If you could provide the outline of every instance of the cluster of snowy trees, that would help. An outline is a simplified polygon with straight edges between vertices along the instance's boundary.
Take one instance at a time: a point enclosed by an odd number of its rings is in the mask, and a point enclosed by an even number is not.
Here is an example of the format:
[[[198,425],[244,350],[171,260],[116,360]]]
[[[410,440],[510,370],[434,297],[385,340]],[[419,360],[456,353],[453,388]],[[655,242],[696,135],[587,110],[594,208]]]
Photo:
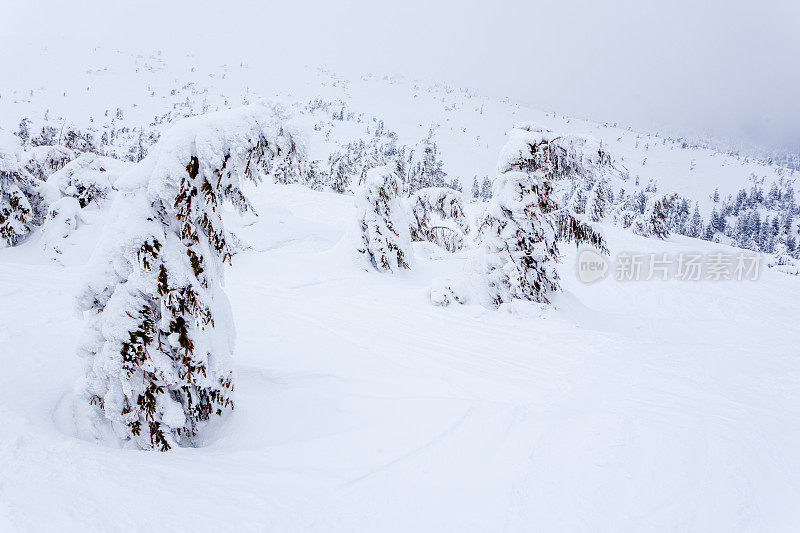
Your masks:
[[[794,218],[798,213],[791,182],[780,182],[765,192],[760,184],[723,200],[716,193],[711,219],[706,222],[684,197],[659,194],[654,184],[630,194],[612,187],[618,173],[614,161],[601,144],[587,137],[557,134],[527,122],[513,127],[500,154],[496,176],[464,195],[457,183],[447,181],[433,130],[414,147],[398,146],[396,135],[376,120],[372,141],[351,143],[330,158],[328,170],[308,156],[298,127],[280,106],[254,106],[191,118],[177,123],[127,162],[102,155],[92,137],[70,129],[60,145],[61,134],[45,127],[34,136],[24,120],[15,138],[0,138],[0,240],[14,246],[45,220],[49,246],[77,227],[85,210],[110,201],[112,215],[79,301],[88,325],[80,351],[86,370],[80,389],[87,435],[115,440],[125,446],[161,450],[194,445],[200,429],[234,407],[232,364],[234,330],[228,300],[222,288],[225,266],[236,251],[235,238],[225,227],[221,206],[230,205],[240,212],[251,209],[241,184],[270,177],[279,184],[297,183],[341,193],[356,192],[356,251],[367,267],[383,272],[397,272],[414,267],[414,242],[430,242],[451,253],[468,254],[475,284],[445,279],[435,280],[430,289],[431,301],[438,305],[467,302],[471,290],[484,305],[495,307],[518,299],[548,304],[559,289],[560,248],[569,242],[608,252],[598,224],[612,222],[645,236],[664,238],[672,231],[703,238],[724,237],[741,246],[775,253],[771,264],[789,273],[797,272]],[[344,108],[333,112],[335,120],[346,120]]]
[[[414,146],[400,145],[396,132],[386,131],[382,121],[377,121],[373,136],[367,142],[362,139],[346,144],[342,150],[334,152],[328,159],[328,183],[333,191],[343,193],[353,190],[366,176],[367,170],[379,166],[390,166],[400,181],[403,194],[407,196],[423,188],[436,187],[446,187],[461,191],[459,179],[448,180],[441,155],[435,140],[435,130],[431,128],[428,134]]]
[[[473,179],[473,183],[471,191],[471,194],[474,199],[478,199],[486,201],[491,198],[492,190],[492,181],[488,176],[484,176],[480,183],[476,175]]]
[[[797,241],[800,206],[796,201],[792,181],[782,180],[771,185],[767,191],[757,179],[753,184],[749,189],[740,189],[736,195],[730,195],[723,199],[717,190],[711,195],[712,211],[708,217],[702,216],[697,202],[693,205],[688,198],[674,196],[666,211],[667,227],[672,232],[696,238],[729,244],[745,249],[772,254],[779,252],[800,260],[800,248]]]
[[[482,302],[494,306],[517,299],[547,303],[560,286],[556,266],[559,260],[559,244],[565,242],[590,245],[607,252],[602,236],[588,217],[556,202],[553,183],[567,176],[591,176],[589,166],[610,164],[602,151],[583,150],[588,145],[585,139],[566,139],[559,143],[560,138],[543,129],[524,124],[511,130],[507,144],[502,150],[491,199],[481,217],[474,241],[478,262]],[[384,271],[410,267],[413,252],[409,237],[434,242],[451,251],[463,248],[470,229],[461,198],[452,191],[440,188],[419,188],[408,201],[410,217],[405,215],[399,196],[400,180],[391,165],[368,171],[368,179],[358,192],[362,239],[360,250],[377,270]],[[445,282],[431,290],[431,296],[439,305],[465,301],[463,295],[454,293],[453,284]],[[445,233],[435,233],[437,227]]]
[[[91,143],[74,141],[74,130],[67,128],[67,135],[62,135],[67,144],[44,144],[58,141],[56,134],[51,127],[44,127],[38,135],[32,135],[25,129],[29,121],[23,120],[15,137],[8,134],[3,135],[5,141],[0,142],[0,159],[2,163],[2,181],[0,188],[0,243],[6,245],[18,244],[36,227],[50,220],[55,221],[46,233],[45,248],[60,254],[57,243],[50,242],[50,238],[62,238],[75,228],[80,217],[72,206],[72,200],[61,200],[66,197],[74,200],[78,209],[87,207],[92,201],[99,204],[113,187],[113,182],[125,164],[121,161],[98,154]]]
[[[63,237],[78,224],[85,209],[111,200],[110,217],[78,301],[88,325],[80,349],[87,370],[79,387],[83,418],[80,431],[87,436],[113,440],[125,446],[166,451],[175,446],[192,446],[201,428],[233,407],[234,384],[230,361],[234,338],[230,307],[222,287],[224,268],[235,252],[235,237],[226,230],[222,215],[223,203],[245,212],[251,208],[241,189],[244,180],[259,181],[267,175],[282,183],[306,180],[304,150],[281,107],[255,107],[188,119],[173,126],[140,163],[132,165],[86,151],[42,181],[26,170],[21,140],[8,136],[0,144],[0,234],[6,244],[17,244],[48,215],[43,235]]]

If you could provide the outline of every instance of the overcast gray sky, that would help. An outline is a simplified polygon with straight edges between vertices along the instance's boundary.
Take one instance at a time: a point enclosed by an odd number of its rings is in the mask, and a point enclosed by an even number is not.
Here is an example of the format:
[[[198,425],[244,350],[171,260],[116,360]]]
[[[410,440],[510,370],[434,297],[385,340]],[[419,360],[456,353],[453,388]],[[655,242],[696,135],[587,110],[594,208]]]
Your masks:
[[[27,43],[43,41],[70,51],[78,58],[90,46],[98,44],[134,50],[192,51],[215,62],[240,59],[325,65],[348,72],[398,73],[457,83],[490,95],[505,96],[542,108],[605,121],[616,121],[646,128],[662,125],[676,131],[709,133],[722,138],[767,146],[800,148],[800,0],[745,1],[741,0],[601,1],[596,0],[476,2],[467,0],[424,1],[420,0],[362,1],[291,0],[282,2],[228,1],[172,1],[168,7],[154,1],[123,1],[13,2],[5,0],[1,53],[25,53]]]

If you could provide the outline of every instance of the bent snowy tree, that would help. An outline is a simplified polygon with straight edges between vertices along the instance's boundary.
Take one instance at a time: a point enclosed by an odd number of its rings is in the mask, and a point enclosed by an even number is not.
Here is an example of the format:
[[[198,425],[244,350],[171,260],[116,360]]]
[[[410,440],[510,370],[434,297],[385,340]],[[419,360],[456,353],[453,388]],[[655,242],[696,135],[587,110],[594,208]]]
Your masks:
[[[412,250],[409,227],[399,195],[401,190],[401,183],[399,178],[390,166],[383,166],[369,169],[361,186],[356,195],[356,205],[358,216],[358,229],[361,237],[357,251],[367,259],[371,266],[380,272],[390,272],[410,267]]]
[[[409,209],[410,233],[412,241],[427,241],[432,242],[452,252],[462,249],[465,245],[465,238],[470,230],[469,220],[465,213],[461,193],[452,189],[441,187],[429,187],[420,189],[411,195]]]
[[[193,446],[199,429],[213,417],[233,408],[233,378],[231,366],[234,332],[227,297],[222,289],[223,266],[232,256],[231,241],[221,218],[222,203],[228,202],[241,212],[251,208],[241,190],[243,179],[260,179],[260,164],[280,135],[280,116],[275,109],[258,107],[186,119],[169,130],[143,161],[116,182],[122,193],[112,208],[117,214],[114,223],[107,228],[101,254],[96,260],[96,270],[78,300],[88,319],[87,336],[80,351],[86,362],[86,375],[80,390],[89,412],[89,432],[97,438],[111,435],[127,446],[166,451],[174,446]]]
[[[587,172],[578,164],[585,159],[567,150],[553,148],[554,138],[550,132],[526,126],[512,129],[509,133],[509,140],[502,150],[498,166],[499,174],[493,185],[492,197],[480,228],[483,273],[486,283],[486,298],[489,304],[495,306],[518,298],[548,304],[552,294],[559,289],[559,278],[556,268],[559,258],[558,242],[569,241],[579,244],[589,244],[607,253],[603,238],[589,223],[565,207],[560,207],[554,199],[552,181],[558,178],[566,167],[577,173]]]

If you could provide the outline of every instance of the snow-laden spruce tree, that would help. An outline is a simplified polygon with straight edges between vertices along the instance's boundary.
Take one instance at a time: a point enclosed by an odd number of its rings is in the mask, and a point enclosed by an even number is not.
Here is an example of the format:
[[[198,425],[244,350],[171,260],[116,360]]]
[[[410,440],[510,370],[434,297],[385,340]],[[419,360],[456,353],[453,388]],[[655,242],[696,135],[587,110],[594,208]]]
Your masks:
[[[49,187],[58,191],[60,195],[76,198],[82,209],[93,203],[99,203],[109,195],[113,188],[115,182],[124,171],[129,168],[129,163],[91,153],[84,153],[50,176],[47,181]]]
[[[453,189],[441,187],[430,187],[417,190],[409,199],[410,209],[409,219],[410,223],[410,233],[412,241],[427,241],[432,242],[452,252],[456,251],[464,247],[466,237],[470,230],[469,220],[465,212],[461,193]]]
[[[493,306],[516,299],[547,303],[559,287],[559,278],[556,266],[559,260],[558,242],[565,241],[590,244],[605,252],[605,244],[600,234],[568,209],[559,207],[554,198],[552,182],[567,165],[561,158],[570,158],[574,155],[555,146],[553,133],[525,125],[512,129],[508,135],[508,141],[501,151],[498,167],[498,175],[493,185],[492,194],[480,229],[481,243],[482,273],[486,283],[485,300]]]
[[[356,193],[356,205],[360,238],[358,247],[358,251],[369,263],[375,269],[382,272],[391,272],[410,267],[412,254],[411,239],[409,232],[409,225],[400,196],[401,186],[400,179],[390,165],[368,169],[365,179]]]
[[[344,154],[337,152],[329,157],[329,187],[335,192],[342,194],[348,192],[350,185],[350,178],[353,173],[352,164],[349,159],[348,154]]]
[[[408,164],[407,193],[411,193],[421,188],[432,187],[443,187],[445,184],[446,173],[443,168],[443,164],[434,138],[435,134],[435,129],[431,127],[427,136],[418,143],[410,153]]]
[[[22,157],[26,170],[32,175],[38,179],[44,181],[52,174],[65,166],[76,157],[73,151],[63,146],[56,145],[33,146],[23,152]]]
[[[584,210],[584,214],[593,222],[601,222],[605,217],[608,212],[609,206],[609,190],[608,182],[605,177],[601,177],[596,180],[594,185],[588,193]]]
[[[162,136],[143,161],[116,181],[120,193],[111,209],[117,217],[106,229],[95,266],[78,301],[89,323],[81,350],[86,363],[86,375],[79,388],[90,423],[82,429],[94,438],[114,437],[127,446],[165,451],[175,446],[192,446],[198,431],[213,418],[233,408],[233,379],[231,363],[234,333],[228,300],[222,289],[223,265],[231,258],[231,242],[220,212],[226,201],[242,212],[250,207],[241,189],[243,179],[257,179],[262,158],[280,136],[280,123],[273,109],[256,107],[184,119]]]
[[[279,130],[273,140],[265,146],[267,156],[262,159],[267,174],[273,176],[276,183],[286,184],[306,182],[308,171],[308,163],[304,147],[300,139],[299,131],[294,127],[284,125]]]
[[[646,237],[654,237],[665,240],[670,234],[667,217],[672,205],[676,200],[676,195],[666,196],[644,195],[644,205],[637,205],[636,196],[632,195],[618,208],[615,217],[616,221],[625,228],[629,228],[635,234]]]
[[[20,160],[19,148],[16,144],[16,140],[11,136],[0,131],[0,247],[15,245],[43,220],[46,209],[46,205],[39,189],[41,182],[31,175],[23,166]]]
[[[640,235],[647,236],[653,236],[660,239],[666,239],[670,234],[667,219],[667,215],[676,197],[672,196],[652,197],[648,199],[642,217],[642,225]]]
[[[584,213],[587,205],[588,197],[587,191],[583,188],[583,184],[579,183],[574,188],[567,202],[567,208],[574,213]]]
[[[489,303],[496,305],[516,299],[549,302],[550,295],[558,289],[558,274],[556,268],[558,253],[556,238],[557,232],[553,218],[546,214],[556,210],[556,206],[551,196],[552,188],[543,172],[527,172],[516,170],[508,170],[499,174],[494,183],[492,193],[480,230],[484,273],[486,277]]]
[[[559,135],[533,122],[521,122],[514,125],[514,130],[526,131],[532,134],[539,134],[541,138],[541,150],[531,154],[540,169],[547,165],[549,178],[553,181],[566,178],[573,179],[593,180],[607,172],[615,171],[614,163],[610,154],[600,141],[590,136],[574,134]]]

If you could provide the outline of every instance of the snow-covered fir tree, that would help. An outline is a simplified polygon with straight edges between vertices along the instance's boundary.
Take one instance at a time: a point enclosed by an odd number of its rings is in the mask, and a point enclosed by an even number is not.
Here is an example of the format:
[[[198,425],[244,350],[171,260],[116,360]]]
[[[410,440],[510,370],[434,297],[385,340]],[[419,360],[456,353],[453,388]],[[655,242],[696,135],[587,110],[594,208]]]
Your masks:
[[[545,214],[556,210],[556,203],[551,199],[552,188],[542,172],[535,174],[519,171],[505,171],[495,179],[492,197],[480,228],[483,259],[488,292],[487,296],[492,306],[518,299],[546,302],[558,288],[556,229],[552,217]]]
[[[433,126],[429,131],[427,137],[420,141],[417,145],[411,152],[408,165],[408,174],[409,192],[413,192],[425,187],[442,187],[446,185],[445,179],[447,175],[443,169],[443,163],[439,154],[437,145],[434,139],[435,133]]]
[[[391,166],[383,166],[370,169],[356,194],[356,205],[358,220],[358,231],[360,236],[358,251],[372,267],[381,272],[391,272],[410,267],[412,254],[411,239],[409,232],[409,225],[400,196],[401,190],[401,181]]]
[[[412,240],[432,242],[452,252],[456,251],[464,247],[466,236],[470,230],[469,220],[465,213],[461,194],[453,189],[437,187],[438,188],[423,188],[414,193],[409,200],[410,206],[410,233]]]
[[[55,145],[53,146],[34,146],[23,152],[23,160],[26,170],[32,175],[38,179],[44,181],[53,173],[62,168],[76,157],[75,152],[64,146]]]
[[[492,180],[488,176],[484,176],[481,187],[481,191],[480,196],[485,200],[491,199],[492,193]]]
[[[116,182],[122,192],[111,209],[117,216],[104,235],[103,253],[96,258],[95,269],[79,299],[88,323],[81,353],[86,363],[86,374],[79,391],[88,411],[89,433],[95,437],[112,436],[127,446],[165,451],[175,446],[192,446],[199,430],[213,418],[233,408],[233,377],[231,363],[234,335],[228,300],[222,289],[223,267],[232,255],[231,240],[222,220],[222,204],[227,202],[242,212],[250,207],[241,190],[242,179],[259,179],[259,163],[269,153],[266,148],[279,140],[280,124],[273,109],[252,108],[187,119],[171,128],[143,161]]]
[[[129,163],[90,153],[86,153],[79,156],[60,170],[51,175],[47,183],[58,190],[61,195],[76,198],[83,209],[93,202],[97,203],[107,197],[112,189],[117,178],[129,167]]]
[[[567,165],[561,158],[575,155],[560,149],[554,154],[550,153],[555,136],[546,131],[528,124],[511,129],[508,141],[501,151],[498,167],[498,175],[494,182],[492,196],[480,228],[481,241],[482,273],[486,282],[485,300],[495,306],[518,298],[547,304],[559,287],[559,278],[556,266],[559,260],[558,241],[592,244],[602,251],[607,251],[602,237],[589,225],[567,209],[559,207],[555,201],[552,182]]]
[[[282,126],[271,142],[262,148],[264,157],[261,162],[266,174],[273,176],[274,181],[281,184],[300,183],[308,184],[309,176],[309,164],[301,137],[296,128],[292,127]]]
[[[675,200],[674,196],[657,197],[653,196],[648,199],[642,214],[637,219],[632,226],[634,233],[647,237],[655,237],[660,239],[664,239],[668,237],[670,233],[667,221],[667,214],[671,205]]]
[[[575,213],[584,213],[588,198],[588,195],[584,188],[582,183],[574,187],[574,190],[567,200],[566,205],[569,210]]]
[[[329,161],[329,181],[330,187],[333,191],[341,194],[346,192],[350,189],[350,185],[352,170],[352,165],[346,154],[337,153],[330,156]]]
[[[21,163],[19,149],[14,138],[0,131],[0,247],[8,245],[15,245],[43,220],[47,208],[40,190],[40,182],[27,171]]]
[[[608,211],[610,191],[606,177],[601,177],[596,180],[594,185],[589,192],[587,196],[584,212],[591,222],[602,222]]]
[[[473,199],[474,198],[479,198],[481,194],[481,190],[476,176],[473,180],[473,183],[471,191]]]

